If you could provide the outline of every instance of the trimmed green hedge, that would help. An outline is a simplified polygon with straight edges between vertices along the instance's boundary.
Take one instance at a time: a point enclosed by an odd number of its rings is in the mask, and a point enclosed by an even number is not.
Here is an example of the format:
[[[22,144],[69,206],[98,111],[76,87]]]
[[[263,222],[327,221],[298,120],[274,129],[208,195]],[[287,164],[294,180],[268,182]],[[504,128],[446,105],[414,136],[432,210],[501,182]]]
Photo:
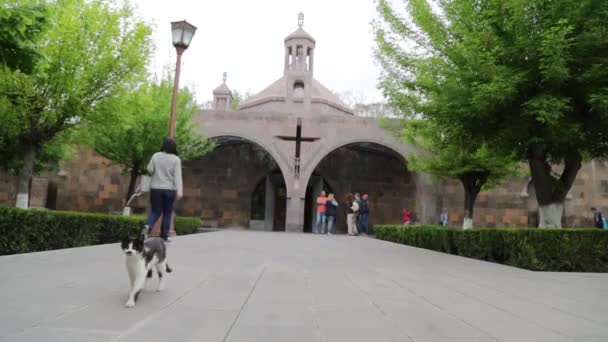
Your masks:
[[[141,216],[132,216],[128,217],[111,215],[41,210],[25,210],[13,208],[0,207],[0,255],[31,252],[84,246],[118,242],[125,236],[132,234],[138,234],[141,230],[145,218]],[[197,218],[177,216],[175,222],[175,228],[178,235],[192,234],[197,232],[201,224],[201,220]]]
[[[375,237],[380,239],[451,254],[504,264],[536,271],[606,272],[608,272],[608,231],[596,229],[549,229],[527,228],[486,228],[465,230],[432,226],[375,226]]]

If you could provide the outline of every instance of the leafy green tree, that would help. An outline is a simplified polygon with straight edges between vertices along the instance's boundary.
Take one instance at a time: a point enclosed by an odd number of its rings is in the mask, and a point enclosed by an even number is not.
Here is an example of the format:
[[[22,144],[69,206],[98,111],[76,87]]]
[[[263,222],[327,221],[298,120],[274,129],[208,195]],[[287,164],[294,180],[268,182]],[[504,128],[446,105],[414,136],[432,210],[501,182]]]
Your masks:
[[[412,116],[418,115],[431,119],[442,127],[450,125],[462,128],[472,140],[485,142],[501,154],[516,153],[517,157],[528,162],[538,201],[541,227],[560,227],[564,200],[575,179],[584,158],[603,158],[608,156],[608,23],[608,2],[595,0],[524,0],[454,0],[436,1],[406,0],[406,11],[402,13],[391,6],[387,0],[378,0],[377,7],[381,19],[375,23],[377,48],[376,55],[384,70],[381,87],[393,105]]]
[[[129,187],[126,195],[125,202],[129,199],[134,192],[137,178],[146,172],[146,167],[153,154],[159,151],[163,138],[168,134],[173,86],[170,81],[162,81],[158,84],[152,82],[144,83],[131,90],[125,90],[115,101],[104,103],[90,121],[81,131],[83,135],[82,140],[92,147],[95,152],[122,167],[124,173],[130,176]],[[179,153],[182,160],[189,160],[203,156],[213,147],[197,130],[197,124],[193,117],[197,113],[198,108],[191,93],[186,88],[179,92],[176,116],[176,129],[175,136],[178,146]]]
[[[40,56],[37,50],[36,45],[47,21],[46,18],[47,12],[45,4],[39,1],[23,1],[11,0],[0,7],[0,65],[6,66],[10,69],[17,69],[27,73],[31,73],[37,60]]]
[[[231,109],[234,110],[238,110],[241,103],[251,97],[251,93],[248,91],[244,93],[242,93],[236,89],[232,91],[232,98]]]
[[[42,32],[34,48],[45,58],[38,60],[31,75],[5,68],[0,74],[1,136],[5,138],[0,146],[1,166],[18,170],[18,184],[17,207],[27,208],[28,203],[29,181],[35,167],[46,150],[50,161],[65,154],[59,152],[61,138],[66,132],[84,122],[106,101],[111,101],[120,87],[142,79],[151,49],[150,38],[151,30],[147,25],[135,18],[128,1],[92,0],[64,0],[48,3],[48,28]]]
[[[442,128],[426,120],[414,120],[406,122],[403,132],[403,137],[409,142],[422,148],[425,153],[409,156],[408,161],[408,168],[414,171],[420,171],[429,173],[436,179],[442,180],[448,178],[458,179],[464,187],[464,212],[463,229],[472,228],[473,223],[472,219],[476,198],[480,191],[489,189],[497,185],[507,177],[517,175],[521,164],[514,155],[504,156],[491,150],[487,144],[479,143],[469,139],[453,127]]]

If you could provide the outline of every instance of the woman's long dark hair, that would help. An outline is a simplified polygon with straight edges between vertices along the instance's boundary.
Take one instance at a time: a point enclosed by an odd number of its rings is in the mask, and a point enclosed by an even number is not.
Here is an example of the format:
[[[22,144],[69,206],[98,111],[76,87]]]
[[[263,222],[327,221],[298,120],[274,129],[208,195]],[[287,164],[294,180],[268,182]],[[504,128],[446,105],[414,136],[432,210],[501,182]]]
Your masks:
[[[177,146],[176,142],[174,138],[167,136],[169,137],[165,137],[160,151],[178,156]]]
[[[348,193],[345,197],[345,199],[348,204],[348,206],[351,206],[354,201],[354,197],[352,193]]]

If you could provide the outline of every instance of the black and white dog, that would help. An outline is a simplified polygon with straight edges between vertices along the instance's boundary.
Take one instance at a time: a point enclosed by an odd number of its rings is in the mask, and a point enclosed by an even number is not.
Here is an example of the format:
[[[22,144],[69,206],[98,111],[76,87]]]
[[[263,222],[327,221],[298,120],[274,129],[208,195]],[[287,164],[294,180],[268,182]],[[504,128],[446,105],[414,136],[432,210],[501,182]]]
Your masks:
[[[125,305],[127,307],[134,307],[140,293],[145,284],[147,278],[152,278],[153,268],[155,268],[159,277],[159,282],[157,291],[162,291],[164,288],[164,278],[163,276],[165,272],[170,273],[172,270],[167,263],[166,256],[166,247],[164,241],[160,238],[156,237],[148,238],[145,228],[139,237],[129,237],[124,239],[121,244],[122,249],[126,256],[126,265],[130,282],[130,289],[129,296]]]

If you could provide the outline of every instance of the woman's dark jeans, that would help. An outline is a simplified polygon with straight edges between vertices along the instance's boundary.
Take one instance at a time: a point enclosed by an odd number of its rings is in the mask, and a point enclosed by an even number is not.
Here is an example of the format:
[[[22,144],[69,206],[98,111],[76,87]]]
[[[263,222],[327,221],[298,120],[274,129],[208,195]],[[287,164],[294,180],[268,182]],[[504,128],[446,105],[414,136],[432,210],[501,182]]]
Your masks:
[[[176,196],[176,190],[155,189],[151,189],[150,193],[151,211],[148,217],[147,224],[151,229],[161,215],[162,213],[163,217],[161,232],[161,238],[167,240],[170,228],[172,213],[173,215],[173,208]]]

